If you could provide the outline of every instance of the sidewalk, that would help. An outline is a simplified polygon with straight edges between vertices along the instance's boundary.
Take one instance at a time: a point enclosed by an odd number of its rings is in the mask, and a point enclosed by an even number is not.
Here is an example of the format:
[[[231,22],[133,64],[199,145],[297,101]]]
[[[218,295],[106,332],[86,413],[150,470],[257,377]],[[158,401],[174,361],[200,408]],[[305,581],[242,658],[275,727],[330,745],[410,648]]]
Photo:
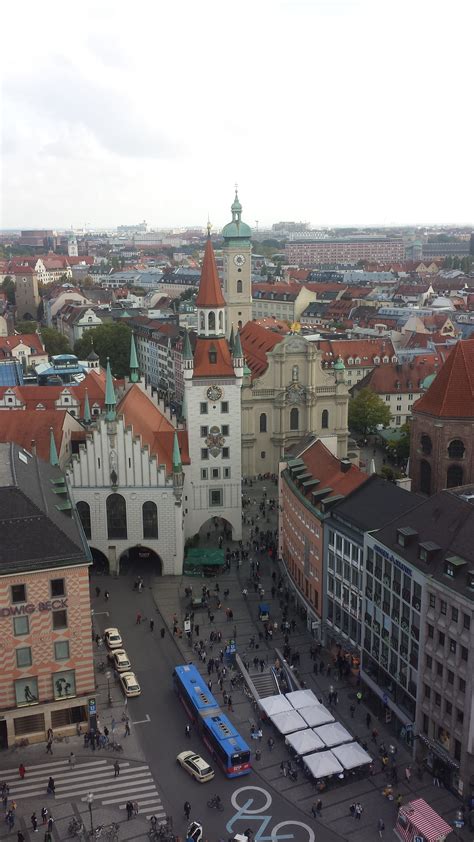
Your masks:
[[[299,677],[326,703],[331,684],[338,693],[338,704],[332,708],[334,716],[355,736],[367,744],[369,752],[374,759],[375,774],[346,782],[322,794],[323,808],[322,818],[312,823],[324,834],[324,826],[344,838],[362,842],[379,839],[376,825],[379,818],[383,818],[389,835],[394,824],[396,813],[395,802],[390,802],[381,795],[386,779],[382,772],[378,749],[371,739],[372,728],[376,728],[379,733],[377,744],[396,745],[398,780],[393,792],[402,794],[404,803],[421,796],[451,824],[460,803],[448,790],[435,789],[426,772],[421,782],[412,774],[409,786],[405,780],[404,769],[412,760],[407,747],[396,739],[387,726],[370,711],[371,719],[370,729],[366,725],[367,706],[356,703],[356,688],[350,680],[339,681],[336,671],[332,670],[329,678],[325,675],[314,675],[310,649],[312,638],[299,617],[295,613],[290,602],[289,617],[296,619],[296,632],[290,636],[290,647],[300,653]],[[296,784],[280,775],[280,762],[290,757],[283,741],[269,723],[264,724],[263,740],[258,746],[250,738],[250,726],[255,720],[255,713],[243,691],[231,689],[228,678],[223,686],[232,696],[234,712],[231,716],[253,751],[258,747],[261,752],[261,761],[253,760],[254,773],[306,815],[306,821],[312,805],[318,796],[312,783],[301,773]],[[263,629],[258,617],[259,596],[250,587],[246,601],[241,597],[242,587],[248,587],[251,561],[244,561],[239,568],[234,561],[230,569],[218,578],[221,597],[224,589],[230,589],[229,597],[220,610],[212,606],[215,619],[212,630],[222,632],[222,643],[232,635],[236,626],[238,651],[242,658],[254,657],[256,651],[246,649],[249,639]],[[195,593],[199,593],[204,582],[213,591],[215,580],[184,576],[180,578],[164,577],[156,584],[153,593],[157,606],[172,635],[173,615],[177,615],[180,627],[187,611],[186,587],[192,586]],[[250,560],[258,556],[265,595],[264,600],[270,604],[271,616],[279,622],[281,615],[278,598],[271,598],[272,572],[279,574],[278,563],[271,561],[266,553],[250,553]],[[267,480],[243,488],[256,502],[249,510],[256,513],[265,487],[269,498],[277,494],[276,486]],[[184,662],[193,662],[208,680],[207,670],[185,638],[177,641]],[[278,629],[270,647],[264,639],[260,642],[259,655],[271,664],[274,659],[274,647],[283,649],[283,635]],[[195,621],[200,626],[199,637],[207,642],[211,628],[207,611],[195,612]],[[277,509],[258,522],[262,530],[277,530]],[[348,809],[354,801],[360,801],[364,808],[361,820],[354,822]],[[209,542],[204,538],[206,544],[217,545],[218,535],[213,528]],[[223,699],[214,677],[212,691],[219,701]],[[215,656],[222,645],[215,643],[213,652],[208,643],[205,650]],[[271,734],[275,739],[274,751],[268,751],[267,740]],[[327,665],[331,663],[329,653],[323,649],[321,657]],[[233,618],[229,623],[224,612],[227,607],[232,608]],[[249,536],[250,526],[244,525],[244,548]],[[238,543],[224,542],[224,548],[238,549]],[[458,838],[470,838],[466,829],[458,832]],[[352,705],[356,708],[353,718],[350,709]]]

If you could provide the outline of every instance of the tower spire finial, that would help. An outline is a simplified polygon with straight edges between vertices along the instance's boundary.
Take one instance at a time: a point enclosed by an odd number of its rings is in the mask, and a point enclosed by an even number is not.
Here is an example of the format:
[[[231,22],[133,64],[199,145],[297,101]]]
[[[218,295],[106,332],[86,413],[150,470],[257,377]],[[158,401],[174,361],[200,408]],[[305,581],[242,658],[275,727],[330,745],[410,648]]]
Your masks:
[[[129,366],[130,372],[130,382],[134,383],[138,382],[139,378],[139,369],[137,357],[136,350],[135,342],[133,332],[131,335],[130,360]]]
[[[51,466],[58,466],[59,462],[56,445],[54,436],[53,427],[50,427],[50,457],[49,461]]]
[[[209,214],[208,212],[207,229],[207,235],[209,240],[211,236],[211,234],[212,226],[210,221]]]
[[[106,381],[105,406],[106,412],[106,421],[116,421],[116,398],[110,366],[110,360],[107,356]]]

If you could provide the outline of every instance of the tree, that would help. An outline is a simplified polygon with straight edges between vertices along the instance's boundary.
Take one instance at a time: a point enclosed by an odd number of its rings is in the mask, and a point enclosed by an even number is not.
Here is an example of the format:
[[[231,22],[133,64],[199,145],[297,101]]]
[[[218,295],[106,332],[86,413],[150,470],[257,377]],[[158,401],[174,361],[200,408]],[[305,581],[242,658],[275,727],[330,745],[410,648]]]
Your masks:
[[[390,408],[379,396],[367,387],[360,390],[356,396],[349,403],[349,428],[360,433],[365,436],[375,432],[379,424],[385,427],[389,426],[391,418]]]
[[[56,330],[53,328],[45,327],[41,329],[41,337],[47,353],[51,356],[62,354],[70,354],[71,350],[67,338]]]
[[[99,357],[101,366],[105,368],[109,357],[113,375],[120,378],[126,376],[129,372],[129,367],[131,336],[131,329],[122,322],[108,322],[84,333],[83,337],[75,343],[74,352],[80,359],[86,359],[91,351],[92,347]]]
[[[36,332],[37,328],[37,321],[32,320],[23,319],[25,320],[20,320],[16,321],[15,325],[15,329],[17,333],[22,334],[31,334]]]
[[[2,291],[6,293],[8,303],[14,305],[15,303],[15,282],[11,276],[7,275],[4,279],[1,286],[2,287]]]
[[[410,450],[410,428],[408,423],[405,423],[400,429],[401,434],[398,440],[391,440],[387,443],[392,449],[397,459],[398,463],[404,462],[409,458]]]

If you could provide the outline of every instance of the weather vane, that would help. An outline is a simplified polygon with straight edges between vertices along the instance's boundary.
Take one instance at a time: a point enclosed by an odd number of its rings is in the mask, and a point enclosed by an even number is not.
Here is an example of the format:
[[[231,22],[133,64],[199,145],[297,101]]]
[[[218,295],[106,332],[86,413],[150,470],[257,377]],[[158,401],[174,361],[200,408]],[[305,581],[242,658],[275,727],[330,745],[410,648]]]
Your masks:
[[[207,227],[208,237],[212,236],[211,235],[211,231],[212,227],[209,217],[209,213],[208,216]]]

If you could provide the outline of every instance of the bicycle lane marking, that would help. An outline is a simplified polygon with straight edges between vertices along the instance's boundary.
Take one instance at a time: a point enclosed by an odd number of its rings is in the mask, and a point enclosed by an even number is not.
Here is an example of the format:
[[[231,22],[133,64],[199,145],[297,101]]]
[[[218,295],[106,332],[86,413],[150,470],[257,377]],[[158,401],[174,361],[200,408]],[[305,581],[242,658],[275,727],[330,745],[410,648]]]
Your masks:
[[[237,812],[235,814],[226,825],[226,830],[230,833],[234,833],[234,824],[238,821],[242,821],[246,823],[251,822],[260,821],[260,826],[255,835],[255,842],[279,842],[279,840],[290,840],[295,838],[293,834],[280,834],[277,832],[284,827],[290,825],[301,827],[308,832],[308,842],[315,842],[315,835],[313,831],[306,823],[296,820],[286,820],[275,825],[270,832],[270,836],[263,836],[271,820],[272,815],[262,815],[263,811],[268,809],[272,803],[272,798],[269,792],[261,787],[253,786],[241,787],[233,793],[231,797],[231,801],[232,805]],[[260,807],[256,809],[251,809],[254,802],[254,798],[248,798],[244,805],[240,806],[238,800],[238,795],[247,792],[257,792],[263,794],[265,798],[265,803]]]

